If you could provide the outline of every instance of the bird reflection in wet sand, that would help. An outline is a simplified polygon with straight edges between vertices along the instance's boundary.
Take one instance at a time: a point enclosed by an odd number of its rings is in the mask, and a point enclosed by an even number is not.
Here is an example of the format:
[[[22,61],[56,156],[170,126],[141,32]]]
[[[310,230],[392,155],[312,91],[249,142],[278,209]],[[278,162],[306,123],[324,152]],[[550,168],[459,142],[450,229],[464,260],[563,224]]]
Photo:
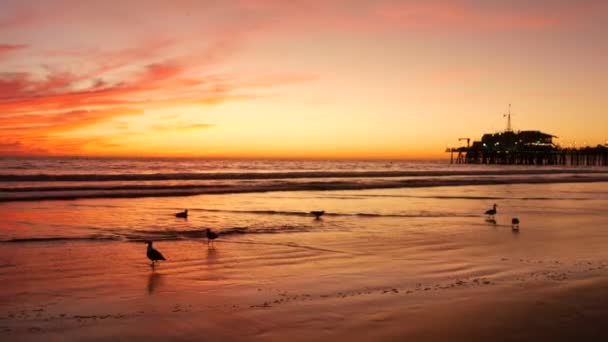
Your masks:
[[[496,226],[497,223],[495,219],[490,217],[491,218],[487,218],[485,221],[490,224],[494,226]]]
[[[162,277],[162,275],[153,271],[149,274],[147,287],[148,293],[149,294],[151,295],[157,288],[161,283]]]
[[[218,249],[212,247],[207,249],[206,258],[206,262],[208,265],[215,264],[219,259]]]

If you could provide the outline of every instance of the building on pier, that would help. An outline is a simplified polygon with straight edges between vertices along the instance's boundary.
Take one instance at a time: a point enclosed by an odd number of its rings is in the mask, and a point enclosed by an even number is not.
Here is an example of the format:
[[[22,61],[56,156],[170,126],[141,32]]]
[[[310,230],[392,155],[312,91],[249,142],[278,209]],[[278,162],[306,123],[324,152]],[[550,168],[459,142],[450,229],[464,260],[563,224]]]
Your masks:
[[[479,164],[547,165],[594,166],[608,166],[608,145],[600,145],[596,147],[572,148],[562,148],[554,142],[556,136],[536,130],[513,131],[511,127],[511,113],[509,104],[509,112],[504,116],[508,118],[506,129],[502,132],[484,134],[479,141],[474,141],[470,144],[470,138],[460,138],[459,141],[466,140],[468,145],[455,148],[449,148],[445,151],[450,153],[450,163]]]

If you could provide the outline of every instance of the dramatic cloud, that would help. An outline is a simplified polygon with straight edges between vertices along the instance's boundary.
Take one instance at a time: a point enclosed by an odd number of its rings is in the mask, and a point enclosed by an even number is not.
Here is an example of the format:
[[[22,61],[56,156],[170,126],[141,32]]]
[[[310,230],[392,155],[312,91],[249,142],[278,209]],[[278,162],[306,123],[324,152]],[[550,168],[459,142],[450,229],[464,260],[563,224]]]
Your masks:
[[[99,146],[119,146],[114,143],[104,143],[102,138],[93,136],[83,145],[82,138],[74,138],[78,130],[126,117],[144,114],[148,108],[156,110],[178,106],[209,106],[232,100],[242,100],[256,96],[245,93],[261,87],[268,87],[307,80],[307,76],[278,75],[274,73],[267,79],[263,76],[258,76],[252,81],[251,76],[239,76],[225,71],[219,72],[214,68],[223,64],[225,59],[235,51],[234,35],[232,31],[225,36],[195,49],[173,55],[170,50],[177,45],[173,40],[165,39],[152,40],[147,39],[133,47],[108,51],[93,49],[72,50],[64,49],[44,50],[45,55],[59,59],[60,63],[29,66],[23,70],[0,72],[0,129],[3,133],[0,137],[0,154],[27,153],[29,145],[32,153],[41,151],[40,145],[48,146],[51,153],[84,153],[83,148],[92,141]],[[164,127],[164,131],[198,130],[214,127],[208,124],[185,123],[178,125]],[[0,45],[0,56],[25,47],[25,45]],[[69,68],[70,63],[83,65],[82,69]]]

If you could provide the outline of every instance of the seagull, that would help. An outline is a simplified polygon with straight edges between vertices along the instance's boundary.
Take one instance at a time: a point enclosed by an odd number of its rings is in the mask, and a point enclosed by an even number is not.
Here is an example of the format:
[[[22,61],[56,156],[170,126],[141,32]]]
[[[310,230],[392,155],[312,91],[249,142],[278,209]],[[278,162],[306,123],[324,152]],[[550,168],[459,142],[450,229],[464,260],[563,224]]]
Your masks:
[[[310,214],[314,215],[316,220],[319,220],[321,216],[325,214],[325,211],[311,211]]]
[[[496,211],[497,206],[495,203],[493,206],[493,209],[487,210],[485,213],[486,215],[493,216],[497,213],[497,209]]]
[[[206,236],[208,240],[208,246],[211,241],[212,244],[214,239],[215,240],[219,235],[220,234],[213,232],[210,228],[206,229]]]
[[[156,261],[165,260],[166,260],[162,254],[157,250],[152,247],[153,242],[151,241],[147,241],[147,256],[152,262],[151,266],[154,267]]]
[[[187,218],[188,216],[188,209],[186,209],[182,212],[179,212],[175,214],[175,217],[180,218]]]
[[[513,217],[515,218],[512,218],[512,229],[515,230],[519,230],[519,224],[520,222],[518,218],[517,217]]]

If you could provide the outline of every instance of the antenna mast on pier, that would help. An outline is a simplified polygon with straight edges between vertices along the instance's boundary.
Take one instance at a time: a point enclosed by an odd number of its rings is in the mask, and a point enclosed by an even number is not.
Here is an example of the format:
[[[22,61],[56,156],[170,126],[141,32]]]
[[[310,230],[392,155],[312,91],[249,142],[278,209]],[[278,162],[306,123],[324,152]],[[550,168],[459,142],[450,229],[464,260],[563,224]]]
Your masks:
[[[507,117],[507,127],[505,132],[512,132],[511,119],[511,104],[509,104],[509,108],[508,113],[503,115],[503,117]]]

